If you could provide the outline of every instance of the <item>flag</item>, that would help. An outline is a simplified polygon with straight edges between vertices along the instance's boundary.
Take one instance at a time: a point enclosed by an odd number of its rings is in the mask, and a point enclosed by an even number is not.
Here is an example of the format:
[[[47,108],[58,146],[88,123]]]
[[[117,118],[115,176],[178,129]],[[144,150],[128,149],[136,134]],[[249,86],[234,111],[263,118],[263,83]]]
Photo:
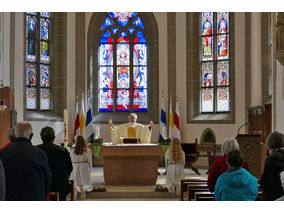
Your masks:
[[[88,110],[86,116],[86,139],[88,139],[94,137],[94,132],[93,125],[92,114],[91,107],[90,98],[88,95],[87,104]]]
[[[75,106],[76,110],[75,108],[76,112],[75,123],[74,128],[74,132],[73,139],[76,140],[78,135],[80,134],[80,123],[79,112],[78,101],[76,101],[76,108]]]
[[[166,139],[167,137],[167,130],[166,115],[164,108],[164,97],[162,94],[161,103],[161,115],[160,126],[159,137],[159,141],[163,140],[161,139]]]
[[[172,108],[172,99],[170,96],[170,100],[169,115],[169,138],[173,137],[174,122]]]
[[[80,115],[80,132],[82,136],[85,136],[85,126],[86,122],[85,115],[84,111],[85,113],[84,102],[84,95],[82,94],[81,106]]]
[[[180,127],[180,117],[178,105],[178,101],[176,101],[176,107],[174,119],[174,129],[173,134],[174,138],[179,138],[177,139],[181,140]]]

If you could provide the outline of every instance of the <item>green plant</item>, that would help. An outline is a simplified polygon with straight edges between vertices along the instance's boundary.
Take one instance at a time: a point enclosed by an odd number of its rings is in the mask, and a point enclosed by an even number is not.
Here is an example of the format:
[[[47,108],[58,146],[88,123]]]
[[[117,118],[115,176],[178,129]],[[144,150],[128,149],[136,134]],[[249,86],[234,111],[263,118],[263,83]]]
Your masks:
[[[103,140],[105,140],[101,137],[91,137],[93,138],[89,138],[88,141],[90,145],[99,145],[103,144]]]

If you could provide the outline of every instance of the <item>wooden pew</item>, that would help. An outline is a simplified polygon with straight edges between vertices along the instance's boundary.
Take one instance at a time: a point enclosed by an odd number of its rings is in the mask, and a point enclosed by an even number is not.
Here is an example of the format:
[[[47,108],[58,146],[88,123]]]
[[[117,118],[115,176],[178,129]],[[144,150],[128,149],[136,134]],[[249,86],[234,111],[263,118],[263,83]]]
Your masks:
[[[59,201],[59,192],[50,192],[49,191],[48,196],[51,202],[52,201]]]
[[[207,179],[205,178],[199,177],[201,178],[197,177],[199,178],[192,178],[194,177],[187,179],[182,179],[181,181],[180,188],[181,186],[180,190],[181,194],[180,192],[180,200],[183,201],[184,197],[184,192],[188,190],[187,189],[188,184],[195,184],[206,183],[207,181]]]
[[[197,192],[193,193],[195,194],[195,200],[198,201],[213,201],[214,195],[215,194],[209,191],[200,191],[202,192]]]
[[[197,183],[195,184],[188,184],[188,201],[191,201],[194,197],[194,193],[197,192],[209,192],[209,187],[208,189],[207,183]]]

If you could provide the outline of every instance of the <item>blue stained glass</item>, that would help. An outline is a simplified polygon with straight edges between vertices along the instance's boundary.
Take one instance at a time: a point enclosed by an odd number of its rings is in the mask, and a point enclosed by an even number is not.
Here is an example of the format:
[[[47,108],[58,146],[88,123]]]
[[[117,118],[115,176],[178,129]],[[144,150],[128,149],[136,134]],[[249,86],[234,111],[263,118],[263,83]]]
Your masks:
[[[129,111],[130,109],[130,101],[129,94],[130,96],[129,90],[117,90],[117,111]]]
[[[41,39],[46,40],[48,40],[49,34],[49,20],[47,19],[41,19],[40,21],[41,25],[40,29],[41,33]]]
[[[47,65],[40,65],[40,73],[41,71],[40,80],[40,86],[43,87],[50,87],[50,81],[49,70],[49,66]]]
[[[133,93],[134,93],[133,95],[134,99],[134,103],[133,110],[136,111],[147,111],[147,89],[134,89]]]
[[[142,37],[143,38],[139,37],[141,38],[137,37],[132,41],[135,43],[146,43],[146,39]]]
[[[134,28],[128,28],[128,30],[131,34],[136,30]]]
[[[114,18],[117,18],[117,22],[122,26],[125,26],[128,22],[128,20],[136,15],[136,12],[110,12],[109,15]]]
[[[122,89],[128,89],[130,85],[130,80],[129,67],[122,66],[124,67],[117,67],[117,88]]]
[[[120,33],[120,37],[126,37],[127,35],[124,31]]]
[[[28,61],[35,62],[36,59],[35,50],[36,47],[35,40],[31,40],[27,39],[26,48],[26,60]]]
[[[113,44],[100,44],[99,51],[99,64],[102,65],[113,65]]]
[[[147,67],[142,67],[142,66],[140,67],[134,67],[133,80],[133,86],[134,90],[136,88],[141,88],[139,89],[145,88],[143,89],[147,88]]]
[[[113,111],[113,91],[109,89],[110,90],[105,89],[103,90],[101,89],[99,93],[99,110],[102,111]]]
[[[100,67],[99,74],[99,88],[102,89],[106,90],[107,89],[113,89],[113,68],[111,67]]]
[[[135,35],[138,37],[143,37],[143,33],[140,31]]]
[[[107,27],[115,24],[107,17],[106,18],[103,25],[101,29],[102,30]]]
[[[138,26],[142,28],[143,30],[144,28],[144,26],[140,17],[136,17],[138,18],[133,22],[133,24]]]
[[[36,15],[38,13],[36,12],[27,12],[27,14]]]
[[[112,28],[111,30],[112,30],[115,35],[116,33],[119,29],[117,28]]]
[[[35,64],[27,63],[26,66],[26,86],[36,86],[36,66]]]
[[[133,48],[133,64],[136,65],[147,65],[147,45],[145,44],[138,44],[134,43]]]
[[[26,20],[26,26],[27,24],[26,31],[26,37],[28,37],[30,39],[35,39],[36,35],[36,17],[31,16],[27,15]]]
[[[41,11],[40,16],[49,18],[50,16],[50,12],[42,12]]]
[[[103,33],[103,37],[111,37],[111,34],[107,31]]]

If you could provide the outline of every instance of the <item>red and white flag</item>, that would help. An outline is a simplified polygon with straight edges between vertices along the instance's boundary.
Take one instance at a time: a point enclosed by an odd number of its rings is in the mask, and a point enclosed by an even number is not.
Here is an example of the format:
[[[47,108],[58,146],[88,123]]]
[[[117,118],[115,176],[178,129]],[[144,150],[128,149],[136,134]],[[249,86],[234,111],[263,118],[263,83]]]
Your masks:
[[[75,123],[74,130],[74,134],[73,138],[75,142],[77,138],[80,134],[80,124],[79,111],[78,100],[76,103],[76,114]]]
[[[180,125],[180,117],[178,105],[178,101],[176,101],[176,108],[174,118],[174,124],[173,137],[176,138],[177,138],[181,141]]]

